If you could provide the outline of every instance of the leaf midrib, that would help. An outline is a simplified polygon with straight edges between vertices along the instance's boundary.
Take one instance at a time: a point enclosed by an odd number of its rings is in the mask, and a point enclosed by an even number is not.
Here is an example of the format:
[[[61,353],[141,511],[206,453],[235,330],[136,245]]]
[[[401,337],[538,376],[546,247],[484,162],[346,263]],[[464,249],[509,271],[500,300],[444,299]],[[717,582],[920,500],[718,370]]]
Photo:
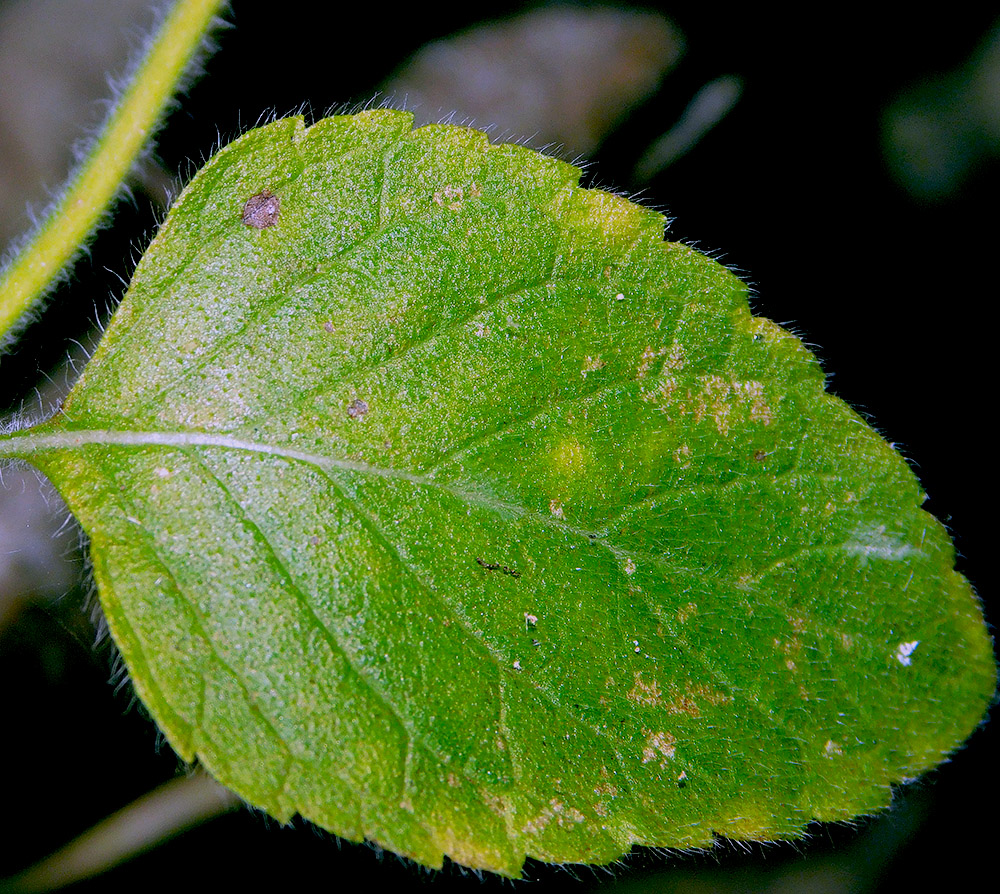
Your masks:
[[[301,462],[326,471],[333,470],[408,482],[416,486],[444,492],[462,501],[508,517],[529,517],[535,522],[605,548],[621,563],[628,559],[652,560],[660,565],[665,556],[619,546],[597,531],[607,531],[615,519],[596,528],[575,525],[554,515],[476,491],[465,489],[435,478],[436,466],[426,475],[395,467],[378,466],[367,462],[326,455],[229,435],[187,431],[147,431],[104,429],[50,430],[39,428],[0,436],[0,459],[6,456],[24,458],[36,453],[79,449],[88,446],[157,447],[185,450],[200,447],[227,449]],[[701,573],[703,569],[681,565],[671,559],[671,570],[690,573]],[[761,574],[799,554],[801,550],[779,558]],[[838,544],[821,544],[813,548],[836,549]],[[658,499],[662,495],[654,494],[648,499]]]
[[[578,527],[556,517],[536,512],[527,507],[452,486],[435,479],[399,468],[378,466],[358,460],[345,459],[227,435],[179,431],[134,431],[107,429],[82,429],[78,430],[33,431],[19,433],[0,439],[0,457],[7,456],[25,458],[32,454],[53,451],[74,450],[89,446],[158,447],[185,449],[200,447],[228,449],[302,462],[319,468],[370,475],[386,479],[406,481],[418,486],[442,490],[466,502],[485,507],[499,514],[522,516],[529,515],[546,525],[591,541],[594,533],[592,529]],[[631,552],[598,538],[620,560],[633,556]]]

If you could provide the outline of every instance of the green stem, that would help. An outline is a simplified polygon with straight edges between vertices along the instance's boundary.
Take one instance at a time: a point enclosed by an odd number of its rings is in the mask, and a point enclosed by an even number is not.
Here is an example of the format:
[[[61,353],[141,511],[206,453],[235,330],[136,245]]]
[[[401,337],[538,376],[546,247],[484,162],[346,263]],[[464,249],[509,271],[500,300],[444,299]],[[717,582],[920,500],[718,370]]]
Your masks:
[[[156,124],[207,30],[225,0],[178,0],[164,20],[157,35],[86,158],[69,181],[65,191],[48,216],[0,276],[0,343],[44,295],[63,267],[72,259],[116,194],[122,182]]]

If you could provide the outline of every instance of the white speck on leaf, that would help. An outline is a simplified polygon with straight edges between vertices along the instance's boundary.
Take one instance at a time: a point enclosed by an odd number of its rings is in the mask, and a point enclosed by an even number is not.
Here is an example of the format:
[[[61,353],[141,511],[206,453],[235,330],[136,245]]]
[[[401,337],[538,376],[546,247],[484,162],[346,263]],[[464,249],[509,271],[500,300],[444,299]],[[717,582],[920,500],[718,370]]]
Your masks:
[[[847,554],[861,556],[864,565],[871,558],[895,561],[900,561],[921,551],[906,542],[900,534],[887,533],[884,524],[877,527],[860,526],[853,531],[850,539],[844,544],[843,549]]]
[[[919,641],[900,642],[896,654],[897,660],[904,666],[910,666],[912,662],[911,656],[919,644]]]

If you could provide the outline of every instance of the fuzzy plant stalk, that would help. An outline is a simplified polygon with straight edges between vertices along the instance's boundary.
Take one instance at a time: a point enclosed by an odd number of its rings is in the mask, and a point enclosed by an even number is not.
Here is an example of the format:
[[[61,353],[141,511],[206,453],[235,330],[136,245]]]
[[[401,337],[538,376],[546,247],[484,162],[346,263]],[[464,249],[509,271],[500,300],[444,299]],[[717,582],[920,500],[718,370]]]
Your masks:
[[[192,64],[225,0],[177,0],[165,13],[162,22],[113,107],[109,117],[59,197],[35,231],[31,233],[0,274],[0,346],[10,346],[12,336],[34,313],[48,290],[98,224],[122,186],[122,182],[145,147],[179,85]]]

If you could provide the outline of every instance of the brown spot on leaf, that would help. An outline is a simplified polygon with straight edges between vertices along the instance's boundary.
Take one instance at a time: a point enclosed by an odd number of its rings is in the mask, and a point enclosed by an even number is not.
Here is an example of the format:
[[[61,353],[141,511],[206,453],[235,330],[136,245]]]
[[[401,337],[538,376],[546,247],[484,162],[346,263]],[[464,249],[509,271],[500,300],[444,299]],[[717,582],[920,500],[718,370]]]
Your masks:
[[[698,613],[698,605],[692,602],[690,602],[677,609],[677,618],[680,623],[686,623],[689,618]]]
[[[683,346],[675,340],[672,344],[669,350],[669,355],[664,367],[672,370],[681,370],[685,366],[686,360],[686,352]]]
[[[665,767],[667,761],[674,758],[676,750],[676,740],[672,734],[663,731],[649,732],[642,754],[642,763],[645,764],[661,758],[660,766]]]
[[[806,619],[800,617],[790,616],[786,619],[792,628],[797,633],[802,633],[806,631],[808,626]]]
[[[505,817],[511,814],[509,806],[501,796],[485,790],[479,790],[478,794],[488,809],[496,815],[500,817]]]
[[[581,374],[585,379],[589,373],[602,369],[606,366],[606,361],[603,360],[599,354],[595,357],[588,356],[585,357],[583,366],[581,370]]]
[[[656,359],[663,356],[667,353],[667,349],[662,347],[656,351],[652,346],[647,346],[641,356],[639,364],[636,371],[636,378],[639,379],[645,378]]]
[[[278,222],[280,211],[280,199],[269,190],[265,189],[249,198],[244,205],[241,217],[243,225],[257,229],[263,229],[275,226]]]
[[[557,798],[552,798],[537,816],[528,820],[522,830],[528,833],[536,835],[541,833],[554,819],[559,827],[567,827],[570,823],[577,824],[584,822],[586,818],[582,812],[573,806],[567,806]]]
[[[688,684],[688,691],[693,695],[705,700],[713,706],[718,706],[728,704],[732,701],[732,697],[722,692],[713,689],[706,684],[702,683]]]
[[[433,195],[434,202],[440,206],[445,207],[453,211],[460,211],[463,205],[464,191],[462,187],[448,184],[440,191],[436,191]]]
[[[673,714],[686,714],[692,717],[699,717],[701,712],[696,702],[686,694],[677,694],[667,707],[668,711]]]
[[[369,411],[369,406],[366,401],[359,399],[354,399],[348,407],[347,411],[349,416],[354,419],[362,419]]]
[[[662,703],[662,694],[660,686],[656,680],[644,680],[642,672],[636,672],[634,676],[634,685],[627,695],[629,700],[638,705],[650,707],[657,706]]]

